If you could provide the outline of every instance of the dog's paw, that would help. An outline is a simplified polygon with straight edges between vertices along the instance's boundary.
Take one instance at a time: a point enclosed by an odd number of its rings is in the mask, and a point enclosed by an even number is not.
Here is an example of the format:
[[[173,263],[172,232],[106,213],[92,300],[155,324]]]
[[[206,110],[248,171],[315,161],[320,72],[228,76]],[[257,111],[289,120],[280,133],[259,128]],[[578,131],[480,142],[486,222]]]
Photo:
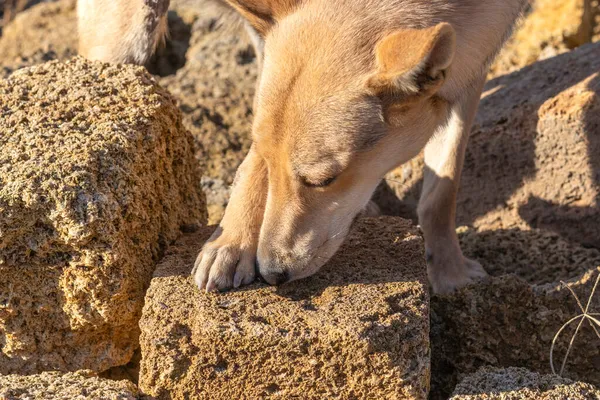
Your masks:
[[[204,245],[196,260],[192,271],[192,275],[196,284],[200,289],[204,289],[208,292],[225,290],[238,287],[252,282],[255,277],[255,270],[256,250],[247,246],[243,246],[240,241],[222,236],[220,236],[215,239],[208,242]]]
[[[439,294],[448,294],[459,288],[478,281],[489,276],[480,263],[462,256],[458,262],[452,263],[454,265],[433,265],[433,262],[428,262],[427,266],[429,279],[431,285],[434,293]]]

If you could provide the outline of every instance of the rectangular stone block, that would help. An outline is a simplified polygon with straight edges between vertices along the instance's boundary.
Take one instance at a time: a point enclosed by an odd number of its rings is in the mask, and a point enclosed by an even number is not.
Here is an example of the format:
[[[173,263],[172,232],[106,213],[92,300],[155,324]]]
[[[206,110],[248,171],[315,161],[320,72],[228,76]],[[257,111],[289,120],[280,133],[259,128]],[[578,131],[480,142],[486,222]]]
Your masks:
[[[392,217],[359,220],[339,252],[313,277],[276,287],[257,283],[242,289],[219,294],[200,292],[189,276],[192,264],[202,244],[212,232],[212,227],[186,236],[173,246],[157,268],[148,292],[140,324],[142,331],[140,338],[142,353],[140,388],[146,393],[161,399],[236,399],[240,398],[323,399],[335,398],[426,399],[429,388],[430,353],[429,346],[429,301],[422,237],[409,221]]]
[[[66,63],[53,62],[15,72],[8,80],[0,80],[0,374],[33,373],[44,370],[67,370],[90,369],[98,371],[126,363],[138,345],[138,323],[145,293],[157,260],[166,245],[178,236],[181,226],[202,224],[206,221],[206,210],[195,160],[192,137],[184,128],[175,101],[143,68],[93,63],[78,58]]]

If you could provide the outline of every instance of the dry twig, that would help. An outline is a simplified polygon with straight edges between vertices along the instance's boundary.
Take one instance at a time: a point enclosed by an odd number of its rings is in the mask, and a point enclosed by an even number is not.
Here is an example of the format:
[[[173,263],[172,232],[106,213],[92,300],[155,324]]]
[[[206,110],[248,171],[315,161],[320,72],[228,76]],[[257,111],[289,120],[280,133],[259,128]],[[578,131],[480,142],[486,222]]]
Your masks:
[[[561,365],[560,371],[558,375],[562,376],[566,363],[574,342],[575,338],[584,322],[587,320],[597,336],[600,340],[600,333],[595,325],[600,326],[600,320],[595,317],[600,317],[600,313],[590,313],[589,310],[591,303],[597,287],[600,281],[600,272],[599,272],[590,294],[586,307],[584,308],[578,297],[571,287],[566,284],[565,282],[561,281],[561,284],[567,288],[574,297],[582,313],[572,318],[564,324],[562,326],[554,336],[550,350],[550,364],[552,373],[556,374],[554,366],[553,355],[555,344],[562,331],[573,322],[579,321],[572,337]]]

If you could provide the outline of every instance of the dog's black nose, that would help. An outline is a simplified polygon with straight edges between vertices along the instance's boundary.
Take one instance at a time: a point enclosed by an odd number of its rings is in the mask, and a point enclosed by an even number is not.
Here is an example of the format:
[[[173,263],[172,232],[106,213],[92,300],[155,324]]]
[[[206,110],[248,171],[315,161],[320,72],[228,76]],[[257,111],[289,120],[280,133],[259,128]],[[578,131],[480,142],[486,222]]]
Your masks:
[[[271,285],[280,285],[290,280],[290,277],[288,272],[284,270],[282,271],[280,266],[273,266],[272,270],[269,266],[261,265],[256,259],[255,266],[255,270],[256,276],[260,278]]]
[[[289,276],[288,272],[284,271],[280,272],[268,272],[264,271],[266,272],[260,272],[260,274],[263,279],[263,280],[272,285],[280,285],[288,281],[289,281]]]

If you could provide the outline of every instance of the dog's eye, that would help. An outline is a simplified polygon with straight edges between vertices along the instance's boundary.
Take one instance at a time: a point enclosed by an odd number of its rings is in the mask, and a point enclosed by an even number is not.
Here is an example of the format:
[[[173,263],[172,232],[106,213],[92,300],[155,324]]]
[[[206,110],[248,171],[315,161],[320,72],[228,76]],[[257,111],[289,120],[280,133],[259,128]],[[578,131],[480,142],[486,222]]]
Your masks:
[[[309,180],[302,176],[301,180],[304,185],[308,187],[324,187],[328,186],[333,183],[336,179],[338,177],[331,177],[324,180],[318,182],[314,182]]]

